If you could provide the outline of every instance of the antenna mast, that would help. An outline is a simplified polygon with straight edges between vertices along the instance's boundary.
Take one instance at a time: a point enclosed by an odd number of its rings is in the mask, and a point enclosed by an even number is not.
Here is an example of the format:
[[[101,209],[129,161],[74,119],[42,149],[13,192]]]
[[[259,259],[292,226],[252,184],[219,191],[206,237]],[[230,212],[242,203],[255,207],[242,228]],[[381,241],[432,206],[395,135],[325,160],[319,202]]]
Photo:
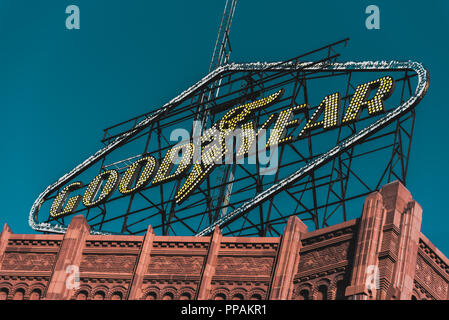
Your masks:
[[[232,23],[237,3],[237,0],[226,0],[225,8],[223,14],[217,38],[212,57],[209,69],[209,73],[219,67],[228,63],[232,51],[229,36]]]
[[[225,8],[223,14],[216,42],[209,69],[209,73],[221,66],[228,64],[232,50],[229,36],[232,23],[237,3],[237,0],[226,0]],[[216,180],[217,185],[223,186],[215,190],[212,196],[212,203],[216,205],[216,208],[220,208],[222,203],[228,203],[232,190],[235,170],[235,166],[233,164],[230,166],[226,166],[222,165],[218,167],[218,172]],[[220,79],[217,86],[216,85],[215,97],[218,97],[220,85],[222,80]],[[220,217],[220,209],[217,209],[214,215],[214,221]],[[227,214],[227,206],[225,205],[221,213],[221,217]],[[229,184],[225,184],[228,177]]]

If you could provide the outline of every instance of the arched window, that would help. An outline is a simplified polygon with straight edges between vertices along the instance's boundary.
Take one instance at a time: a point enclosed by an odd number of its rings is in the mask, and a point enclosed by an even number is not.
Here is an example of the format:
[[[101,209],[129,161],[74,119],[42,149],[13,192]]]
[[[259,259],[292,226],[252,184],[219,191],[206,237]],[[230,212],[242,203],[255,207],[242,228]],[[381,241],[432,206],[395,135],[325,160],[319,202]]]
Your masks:
[[[7,300],[9,292],[8,289],[4,288],[3,288],[1,289],[0,290],[0,300]]]
[[[344,281],[342,280],[341,280],[337,282],[336,287],[336,300],[344,300],[346,299],[345,292],[346,286]]]
[[[253,294],[250,298],[250,300],[262,300],[262,296],[259,294]]]
[[[118,292],[114,292],[111,297],[111,300],[122,300],[123,298],[123,296],[121,292],[117,291]]]
[[[98,291],[94,294],[94,298],[92,299],[97,300],[104,300],[105,298],[105,293],[102,291]]]
[[[156,293],[152,292],[151,292],[147,294],[145,298],[145,300],[156,300],[157,296]]]
[[[238,293],[239,294],[235,294],[232,298],[232,300],[244,300],[244,298],[242,294]]]
[[[180,296],[180,300],[191,300],[191,296],[190,293],[186,292],[182,293]]]
[[[87,300],[88,295],[87,291],[83,291],[85,290],[81,291],[77,294],[76,299],[77,300]]]
[[[24,299],[25,291],[22,289],[17,289],[15,293],[14,292],[13,300],[22,300]]]
[[[32,291],[30,295],[30,300],[40,300],[41,298],[41,291],[40,289],[36,289]]]
[[[415,295],[412,295],[411,298],[411,300],[418,300]]]
[[[297,295],[297,300],[310,300],[309,290],[308,290],[305,289],[300,291],[298,297]]]
[[[321,285],[318,287],[318,291],[316,296],[317,298],[317,300],[327,300],[328,290],[327,286],[323,285]]]
[[[164,294],[162,298],[162,300],[174,300],[174,296],[173,293],[169,292],[168,292]]]
[[[226,296],[222,293],[219,293],[215,295],[214,300],[226,300]]]

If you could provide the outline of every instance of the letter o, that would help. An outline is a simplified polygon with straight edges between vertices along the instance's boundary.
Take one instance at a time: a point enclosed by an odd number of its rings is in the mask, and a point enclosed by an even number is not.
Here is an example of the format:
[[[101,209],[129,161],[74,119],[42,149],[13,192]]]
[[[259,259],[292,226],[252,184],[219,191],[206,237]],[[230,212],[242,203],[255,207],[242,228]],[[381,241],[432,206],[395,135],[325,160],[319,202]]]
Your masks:
[[[129,166],[122,178],[119,187],[119,193],[126,195],[135,192],[140,189],[146,186],[154,176],[156,172],[158,165],[157,161],[153,156],[149,156],[138,160]],[[135,186],[131,188],[132,183],[137,179]],[[138,178],[137,177],[140,171],[140,174]]]
[[[120,178],[119,173],[115,170],[108,170],[96,176],[91,182],[88,186],[84,194],[83,199],[83,205],[88,208],[93,207],[105,202],[114,192],[119,182]],[[97,199],[98,200],[94,200],[102,184],[106,179],[106,182]]]

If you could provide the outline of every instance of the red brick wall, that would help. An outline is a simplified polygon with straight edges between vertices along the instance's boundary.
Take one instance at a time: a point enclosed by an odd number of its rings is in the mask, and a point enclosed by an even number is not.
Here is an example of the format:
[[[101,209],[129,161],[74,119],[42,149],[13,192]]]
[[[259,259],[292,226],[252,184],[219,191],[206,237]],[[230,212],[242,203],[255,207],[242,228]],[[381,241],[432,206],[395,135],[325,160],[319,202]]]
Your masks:
[[[89,234],[89,226],[82,216],[74,217],[66,235],[15,235],[6,224],[0,236],[0,299],[257,299],[449,299],[449,261],[420,231],[422,210],[403,186],[396,182],[386,186],[366,198],[361,218],[311,232],[297,217],[291,218],[281,238],[224,237],[218,228],[211,237],[176,237],[156,236],[149,226],[146,236],[94,236]],[[79,266],[81,287],[69,290],[64,283],[67,277],[66,268],[71,265]],[[367,287],[368,269],[374,267],[380,270],[376,288]]]
[[[416,272],[414,280],[414,287],[413,294],[414,298],[422,300],[423,299],[430,300],[444,300],[449,299],[449,261],[445,257],[425,236],[421,234],[416,267]]]

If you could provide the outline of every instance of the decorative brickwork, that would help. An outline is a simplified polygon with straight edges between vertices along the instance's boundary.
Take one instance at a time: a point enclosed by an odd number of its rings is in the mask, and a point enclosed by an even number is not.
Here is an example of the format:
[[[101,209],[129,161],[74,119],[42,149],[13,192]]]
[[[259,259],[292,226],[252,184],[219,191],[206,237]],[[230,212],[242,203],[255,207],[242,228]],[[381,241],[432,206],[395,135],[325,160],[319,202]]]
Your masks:
[[[148,274],[170,274],[195,275],[200,275],[204,261],[204,257],[200,256],[151,256],[148,270]]]
[[[269,257],[252,257],[242,256],[234,257],[224,256],[220,256],[218,259],[217,266],[215,271],[215,275],[218,276],[224,275],[231,276],[243,276],[241,275],[254,276],[256,275],[261,276],[270,276],[272,269],[274,259]]]
[[[315,249],[301,254],[301,261],[298,268],[298,273],[306,273],[311,270],[313,271],[324,270],[328,268],[331,268],[342,263],[347,263],[350,243],[348,242],[341,242],[343,243],[335,244]]]
[[[83,256],[80,267],[80,272],[96,272],[119,273],[132,273],[134,269],[137,257],[138,256],[132,255],[99,255],[89,254]]]
[[[54,254],[30,253],[26,253],[8,252],[4,255],[1,267],[2,270],[13,270],[36,271],[51,271],[56,257]]]

